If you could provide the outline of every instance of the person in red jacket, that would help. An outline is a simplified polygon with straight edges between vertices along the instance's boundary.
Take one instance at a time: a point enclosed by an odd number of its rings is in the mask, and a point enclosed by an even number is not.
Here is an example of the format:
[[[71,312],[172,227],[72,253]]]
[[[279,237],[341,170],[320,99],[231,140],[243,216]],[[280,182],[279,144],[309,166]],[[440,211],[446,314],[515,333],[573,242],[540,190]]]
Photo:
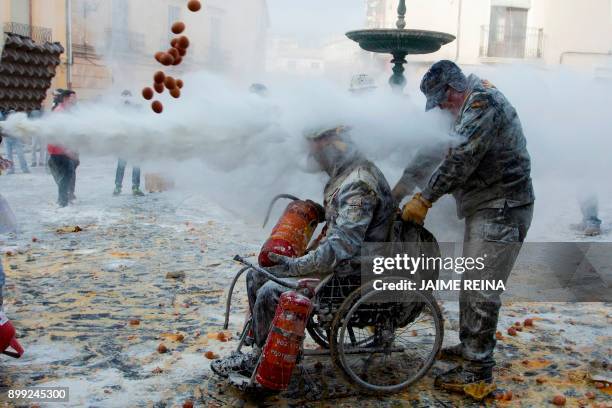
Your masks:
[[[74,194],[76,178],[76,169],[80,163],[78,153],[64,146],[49,144],[47,150],[49,154],[48,167],[58,186],[58,203],[60,207],[65,207],[76,198]],[[52,111],[60,112],[70,109],[76,102],[76,93],[71,90],[58,89],[55,93]]]

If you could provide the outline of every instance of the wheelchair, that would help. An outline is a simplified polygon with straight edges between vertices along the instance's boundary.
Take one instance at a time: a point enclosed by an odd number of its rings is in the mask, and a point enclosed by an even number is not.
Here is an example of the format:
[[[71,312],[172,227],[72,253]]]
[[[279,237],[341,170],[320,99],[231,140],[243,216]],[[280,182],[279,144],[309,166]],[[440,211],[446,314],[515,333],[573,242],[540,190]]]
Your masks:
[[[361,282],[361,276],[345,275],[334,273],[324,278],[314,287],[313,306],[306,328],[311,338],[321,348],[313,349],[302,342],[301,359],[311,356],[328,356],[350,384],[366,394],[387,394],[401,391],[422,378],[432,366],[441,348],[443,339],[443,319],[439,306],[431,293],[419,291],[393,291],[375,290],[373,281]],[[225,330],[228,326],[232,291],[240,275],[251,268],[269,275],[270,279],[292,290],[298,288],[277,279],[265,269],[243,262],[247,265],[238,272],[230,286],[226,309]],[[251,324],[249,319],[242,330],[236,352],[240,352],[248,338]],[[377,284],[397,284],[403,281],[403,277],[383,277],[377,280]]]

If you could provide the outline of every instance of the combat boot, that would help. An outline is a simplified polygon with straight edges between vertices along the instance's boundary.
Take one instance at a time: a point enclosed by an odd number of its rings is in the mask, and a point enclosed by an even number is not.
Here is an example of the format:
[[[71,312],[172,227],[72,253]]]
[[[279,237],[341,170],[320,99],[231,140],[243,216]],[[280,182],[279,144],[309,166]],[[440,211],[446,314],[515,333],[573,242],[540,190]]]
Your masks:
[[[132,188],[132,192],[134,196],[142,196],[146,195],[139,189],[140,188],[135,186],[135,187]]]
[[[255,346],[252,351],[248,353],[233,352],[230,356],[220,359],[214,360],[211,364],[211,368],[214,373],[221,377],[226,378],[233,373],[240,374],[249,377],[251,376],[256,366],[260,356],[260,350]]]
[[[452,360],[459,361],[463,359],[463,345],[464,344],[460,343],[449,347],[445,347],[441,350],[438,358],[441,360]]]
[[[460,365],[436,377],[434,383],[435,386],[444,390],[455,392],[463,392],[466,385],[483,383],[488,384],[492,383],[493,378],[492,371],[492,367],[480,367],[462,366]]]
[[[117,196],[121,194],[121,188],[120,186],[116,186],[115,190],[114,188],[113,196]]]

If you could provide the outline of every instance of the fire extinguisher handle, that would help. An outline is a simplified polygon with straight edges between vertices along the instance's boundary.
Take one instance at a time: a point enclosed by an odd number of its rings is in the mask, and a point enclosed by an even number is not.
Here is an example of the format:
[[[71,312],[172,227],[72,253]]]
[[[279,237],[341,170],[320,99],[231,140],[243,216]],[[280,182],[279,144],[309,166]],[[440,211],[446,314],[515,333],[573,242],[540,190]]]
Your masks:
[[[298,289],[299,287],[297,283],[293,282],[288,282],[281,279],[277,277],[268,271],[258,266],[251,263],[239,255],[236,255],[233,259],[238,262],[242,263],[243,265],[247,266],[256,271],[263,274],[270,280],[282,286],[292,289]]]

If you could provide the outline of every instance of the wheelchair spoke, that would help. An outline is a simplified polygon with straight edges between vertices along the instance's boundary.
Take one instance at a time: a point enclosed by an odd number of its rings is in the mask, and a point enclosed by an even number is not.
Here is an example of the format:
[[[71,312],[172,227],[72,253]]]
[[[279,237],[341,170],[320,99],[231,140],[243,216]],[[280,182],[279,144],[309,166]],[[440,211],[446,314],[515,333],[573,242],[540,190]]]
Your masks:
[[[432,296],[417,294],[418,308],[405,306],[391,301],[381,292],[359,292],[355,290],[343,304],[336,318],[336,332],[337,350],[341,367],[351,380],[364,389],[379,391],[397,391],[421,378],[431,366],[441,345],[442,324],[441,315]]]
[[[349,336],[351,343],[352,346],[355,346],[357,342],[355,336],[352,326],[350,326],[347,328],[349,335]]]

